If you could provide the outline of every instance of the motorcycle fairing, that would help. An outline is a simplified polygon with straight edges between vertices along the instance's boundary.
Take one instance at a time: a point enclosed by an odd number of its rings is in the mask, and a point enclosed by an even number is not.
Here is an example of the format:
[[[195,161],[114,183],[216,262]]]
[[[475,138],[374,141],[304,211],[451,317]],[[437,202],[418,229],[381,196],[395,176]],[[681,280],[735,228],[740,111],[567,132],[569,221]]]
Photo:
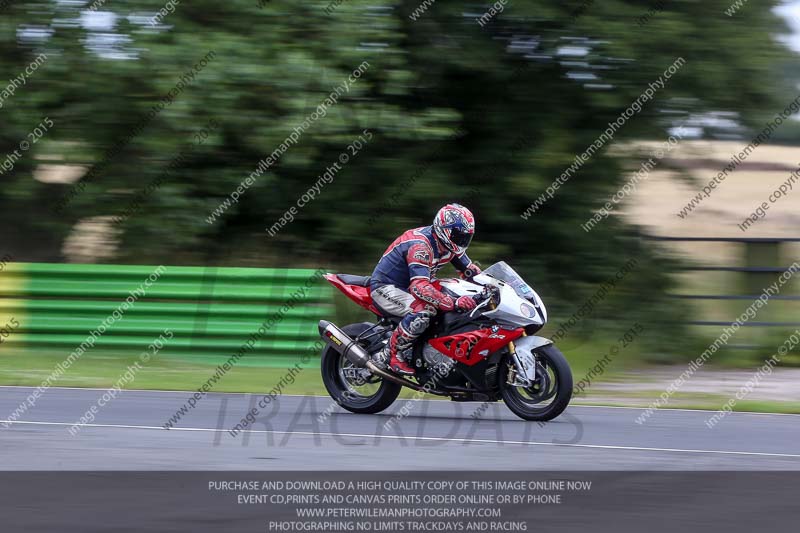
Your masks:
[[[341,280],[337,274],[324,274],[324,278],[343,293],[351,300],[360,306],[374,313],[381,317],[381,313],[375,306],[372,299],[369,287],[348,284]]]
[[[473,366],[495,352],[507,346],[509,342],[513,341],[523,335],[524,329],[511,330],[502,328],[484,328],[450,335],[441,336],[428,340],[429,344],[434,348],[448,357],[467,366]]]

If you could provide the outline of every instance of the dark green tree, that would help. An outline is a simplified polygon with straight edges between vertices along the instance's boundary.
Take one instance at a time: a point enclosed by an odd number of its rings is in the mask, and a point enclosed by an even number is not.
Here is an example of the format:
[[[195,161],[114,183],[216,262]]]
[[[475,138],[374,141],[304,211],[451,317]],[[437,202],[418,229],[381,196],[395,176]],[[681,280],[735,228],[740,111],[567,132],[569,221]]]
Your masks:
[[[466,202],[479,216],[474,255],[483,262],[505,259],[531,276],[549,297],[558,295],[568,311],[632,256],[640,260],[639,272],[617,307],[632,316],[673,307],[655,305],[669,285],[669,262],[632,227],[614,216],[589,234],[579,226],[625,180],[625,170],[636,164],[636,155],[600,149],[527,221],[520,215],[625,109],[679,57],[686,61],[664,87],[617,131],[612,142],[666,138],[668,128],[697,113],[734,110],[750,126],[791,99],[789,79],[774,74],[788,54],[773,38],[786,28],[771,10],[775,0],[752,0],[733,17],[723,14],[730,0],[672,2],[640,24],[649,6],[633,1],[508,2],[504,11],[481,25],[477,19],[491,8],[488,2],[436,2],[420,15],[418,0],[347,0],[326,13],[327,2],[193,0],[179,4],[157,24],[150,23],[164,4],[161,0],[107,1],[93,11],[90,3],[19,2],[6,6],[0,18],[0,69],[8,79],[21,73],[40,52],[49,59],[1,109],[0,154],[10,153],[44,116],[56,126],[1,179],[0,207],[7,224],[2,245],[20,259],[60,261],[64,242],[77,222],[95,217],[120,217],[114,262],[160,262],[303,266],[318,263],[367,272],[390,240],[407,227],[426,224],[444,201]],[[365,60],[363,75],[211,224],[206,219]],[[375,136],[274,238],[266,232],[366,128]],[[46,163],[81,166],[84,173],[77,183],[44,183],[31,178]],[[152,112],[193,68],[194,77],[156,113]]]

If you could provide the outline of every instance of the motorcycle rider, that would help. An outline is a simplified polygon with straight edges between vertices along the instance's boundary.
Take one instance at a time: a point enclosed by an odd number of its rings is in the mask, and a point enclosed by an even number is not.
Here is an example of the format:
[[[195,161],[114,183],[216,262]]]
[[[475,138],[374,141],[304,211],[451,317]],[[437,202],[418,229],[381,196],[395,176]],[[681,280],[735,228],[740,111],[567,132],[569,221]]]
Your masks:
[[[438,212],[432,225],[408,230],[398,237],[387,249],[373,271],[370,286],[373,302],[386,314],[404,317],[393,333],[388,344],[390,367],[396,373],[410,375],[416,373],[408,363],[412,360],[413,343],[426,329],[437,312],[445,312],[457,309],[465,311],[472,309],[477,305],[472,297],[464,296],[454,299],[438,290],[432,283],[438,270],[449,262],[466,277],[473,277],[482,271],[465,254],[475,232],[475,223],[473,215],[466,207],[453,203],[444,206]]]

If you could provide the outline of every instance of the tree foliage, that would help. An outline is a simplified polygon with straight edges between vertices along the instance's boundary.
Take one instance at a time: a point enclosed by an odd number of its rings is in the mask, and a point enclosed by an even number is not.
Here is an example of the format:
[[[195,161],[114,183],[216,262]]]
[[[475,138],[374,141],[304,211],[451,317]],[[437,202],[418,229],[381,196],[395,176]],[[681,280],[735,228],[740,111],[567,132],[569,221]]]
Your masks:
[[[388,242],[406,228],[427,223],[442,202],[463,201],[477,213],[478,229],[473,255],[484,263],[506,258],[571,305],[633,256],[641,261],[633,292],[666,288],[665,259],[631,227],[614,217],[588,234],[579,226],[624,181],[624,170],[636,163],[629,154],[598,152],[527,222],[519,215],[679,56],[686,62],[664,88],[618,131],[614,142],[645,138],[666,139],[668,129],[691,115],[711,111],[736,111],[744,124],[753,124],[786,102],[789,81],[775,72],[788,58],[773,36],[786,29],[771,11],[776,1],[751,0],[734,18],[723,15],[731,0],[673,1],[639,24],[649,7],[634,1],[511,2],[484,27],[475,22],[491,5],[483,2],[436,2],[415,21],[410,17],[419,0],[346,0],[326,14],[327,2],[186,1],[153,26],[148,20],[165,6],[161,0],[108,1],[92,12],[91,3],[28,1],[7,6],[0,21],[0,67],[9,79],[21,72],[39,52],[49,59],[1,110],[0,153],[9,153],[43,117],[51,117],[56,126],[1,179],[0,207],[8,223],[3,244],[21,259],[63,261],[63,243],[78,221],[94,217],[113,217],[137,207],[120,225],[115,262],[166,262],[304,266],[317,263],[368,272]],[[211,225],[205,219],[365,60],[370,64],[365,74]],[[266,234],[365,128],[375,136],[274,238]],[[51,162],[94,168],[95,177],[60,211],[54,208],[75,185],[34,181],[34,170]],[[138,125],[208,51],[216,55],[185,89],[138,131]],[[211,122],[217,125],[202,145],[194,146],[195,134]]]

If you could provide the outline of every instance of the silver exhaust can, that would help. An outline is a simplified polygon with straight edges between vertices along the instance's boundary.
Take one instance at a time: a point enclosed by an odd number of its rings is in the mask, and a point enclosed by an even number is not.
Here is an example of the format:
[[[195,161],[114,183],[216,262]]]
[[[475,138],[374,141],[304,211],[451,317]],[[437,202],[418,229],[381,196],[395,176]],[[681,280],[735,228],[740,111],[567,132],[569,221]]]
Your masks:
[[[370,359],[369,353],[336,325],[326,320],[321,320],[318,325],[320,336],[335,350],[346,357],[353,364],[361,368],[366,367]]]

